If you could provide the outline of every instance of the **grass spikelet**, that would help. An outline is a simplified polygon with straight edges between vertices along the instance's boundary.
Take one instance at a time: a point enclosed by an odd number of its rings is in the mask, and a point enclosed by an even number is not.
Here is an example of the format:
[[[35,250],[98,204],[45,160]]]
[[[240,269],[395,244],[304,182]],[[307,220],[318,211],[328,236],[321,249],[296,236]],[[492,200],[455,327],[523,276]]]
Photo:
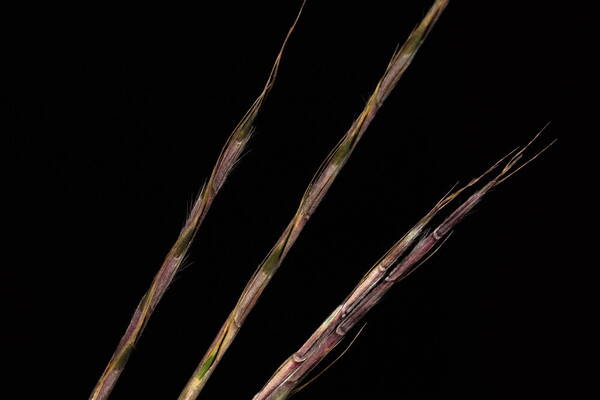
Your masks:
[[[262,91],[231,133],[223,147],[209,178],[196,199],[181,231],[176,241],[168,253],[161,267],[153,280],[149,289],[143,297],[136,309],[127,329],[90,396],[90,400],[102,400],[108,398],[125,366],[134,347],[151,315],[178,271],[181,269],[183,261],[198,229],[207,213],[217,194],[238,161],[252,135],[254,121],[264,101],[273,87],[285,47],[300,17],[301,9],[288,32],[277,55],[265,85]]]
[[[496,163],[482,175],[455,192],[442,198],[428,214],[424,217],[375,264],[340,305],[336,308],[307,341],[280,366],[259,392],[255,396],[252,400],[284,400],[304,387],[303,382],[309,374],[345,337],[346,333],[356,325],[387,292],[394,284],[403,279],[422,263],[442,245],[453,229],[482,199],[489,191],[526,165],[549,147],[553,142],[527,161],[516,167],[521,160],[524,152],[540,134],[519,151],[515,150]],[[435,215],[466,189],[472,187],[507,159],[508,160],[500,172],[481,188],[467,198],[434,229],[427,227]]]
[[[384,73],[359,116],[322,164],[306,189],[296,213],[280,237],[259,266],[244,289],[235,307],[231,312],[180,395],[179,400],[191,400],[197,398],[216,367],[236,336],[252,308],[278,269],[304,227],[352,153],[362,136],[388,96],[412,60],[421,45],[446,6],[449,0],[436,0],[424,18],[409,36],[403,46],[395,52]]]

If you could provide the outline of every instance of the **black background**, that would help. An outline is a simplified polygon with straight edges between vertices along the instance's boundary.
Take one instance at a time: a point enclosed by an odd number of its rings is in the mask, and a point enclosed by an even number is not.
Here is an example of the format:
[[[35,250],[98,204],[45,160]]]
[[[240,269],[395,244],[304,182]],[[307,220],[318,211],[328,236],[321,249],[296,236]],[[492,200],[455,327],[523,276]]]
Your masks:
[[[571,290],[560,260],[562,212],[560,185],[565,128],[561,49],[566,45],[558,12],[546,2],[453,2],[444,14],[295,245],[202,394],[205,399],[250,399],[278,365],[306,339],[375,261],[457,181],[467,181],[552,121],[541,142],[560,139],[543,157],[489,195],[434,258],[395,288],[369,316],[366,328],[345,356],[296,398],[392,398],[415,399],[511,397],[515,393],[534,397],[563,388],[562,375],[570,368],[561,361],[570,346],[560,341],[566,323],[563,296]],[[4,15],[14,23],[7,32],[9,156],[13,205],[6,211],[16,217],[9,253],[17,256],[9,275],[10,316],[16,319],[6,330],[18,351],[17,376],[39,376],[23,386],[35,398],[86,398],[100,375],[139,301],[182,225],[186,211],[210,171],[225,138],[260,91],[299,1],[187,5],[142,5],[137,8],[104,5],[37,8]],[[313,172],[359,113],[396,47],[424,15],[431,1],[309,2],[285,53],[278,81],[256,123],[257,130],[249,149],[216,200],[190,251],[188,267],[181,272],[156,310],[113,393],[111,399],[175,399],[256,267],[289,221]],[[38,383],[56,372],[51,384]]]

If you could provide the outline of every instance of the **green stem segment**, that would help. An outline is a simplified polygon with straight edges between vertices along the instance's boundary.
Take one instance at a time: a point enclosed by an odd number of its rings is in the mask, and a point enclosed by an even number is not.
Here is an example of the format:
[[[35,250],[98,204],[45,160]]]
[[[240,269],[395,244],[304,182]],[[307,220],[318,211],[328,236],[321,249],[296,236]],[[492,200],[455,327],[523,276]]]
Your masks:
[[[341,140],[321,165],[305,192],[294,216],[276,243],[259,266],[244,289],[235,307],[231,312],[208,350],[180,395],[178,400],[189,400],[196,399],[225,353],[235,338],[247,316],[278,269],[307,222],[349,158],[357,144],[386,99],[414,57],[416,53],[447,4],[448,0],[437,0],[422,21],[410,35],[402,47],[395,52],[386,70],[361,113]]]
[[[181,266],[195,235],[217,194],[239,159],[252,135],[254,121],[265,99],[273,87],[285,46],[297,23],[300,12],[288,32],[275,60],[264,88],[228,138],[213,169],[210,177],[198,196],[181,232],[175,243],[167,255],[160,269],[154,278],[149,289],[142,299],[137,307],[126,331],[119,343],[113,355],[90,396],[90,400],[104,400],[109,396],[126,364],[135,344],[141,335],[148,320]]]

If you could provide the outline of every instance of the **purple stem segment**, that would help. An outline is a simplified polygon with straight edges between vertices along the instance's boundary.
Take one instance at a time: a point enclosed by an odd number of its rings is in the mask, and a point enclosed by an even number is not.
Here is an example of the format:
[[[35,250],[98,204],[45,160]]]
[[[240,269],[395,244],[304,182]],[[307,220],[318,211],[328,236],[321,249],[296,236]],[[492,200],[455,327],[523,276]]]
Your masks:
[[[491,189],[505,180],[544,151],[547,147],[515,170],[511,170],[521,159],[524,151],[531,145],[532,141],[518,152],[512,152],[499,161],[481,176],[473,180],[463,188],[445,197],[377,262],[342,303],[330,315],[305,343],[282,364],[259,392],[255,396],[252,400],[284,400],[302,388],[301,384],[307,376],[344,338],[348,331],[356,325],[373,308],[395,283],[404,278],[432,254],[449,235],[454,227],[461,222]],[[425,233],[425,228],[438,212],[467,188],[471,187],[513,153],[511,158],[499,174],[470,196],[438,225],[432,231]]]

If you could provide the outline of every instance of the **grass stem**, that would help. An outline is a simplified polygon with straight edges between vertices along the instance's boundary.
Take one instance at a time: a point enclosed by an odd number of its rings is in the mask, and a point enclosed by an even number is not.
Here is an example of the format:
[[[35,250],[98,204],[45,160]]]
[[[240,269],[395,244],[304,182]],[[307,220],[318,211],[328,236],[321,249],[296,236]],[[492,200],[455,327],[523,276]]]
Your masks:
[[[308,221],[336,178],[385,100],[411,62],[419,48],[445,8],[449,0],[436,0],[422,21],[412,32],[401,48],[395,52],[384,73],[359,116],[322,164],[308,186],[300,202],[298,209],[280,237],[256,270],[244,289],[236,305],[227,318],[180,395],[178,400],[191,400],[196,399],[240,330],[246,318],[276,272]]]

